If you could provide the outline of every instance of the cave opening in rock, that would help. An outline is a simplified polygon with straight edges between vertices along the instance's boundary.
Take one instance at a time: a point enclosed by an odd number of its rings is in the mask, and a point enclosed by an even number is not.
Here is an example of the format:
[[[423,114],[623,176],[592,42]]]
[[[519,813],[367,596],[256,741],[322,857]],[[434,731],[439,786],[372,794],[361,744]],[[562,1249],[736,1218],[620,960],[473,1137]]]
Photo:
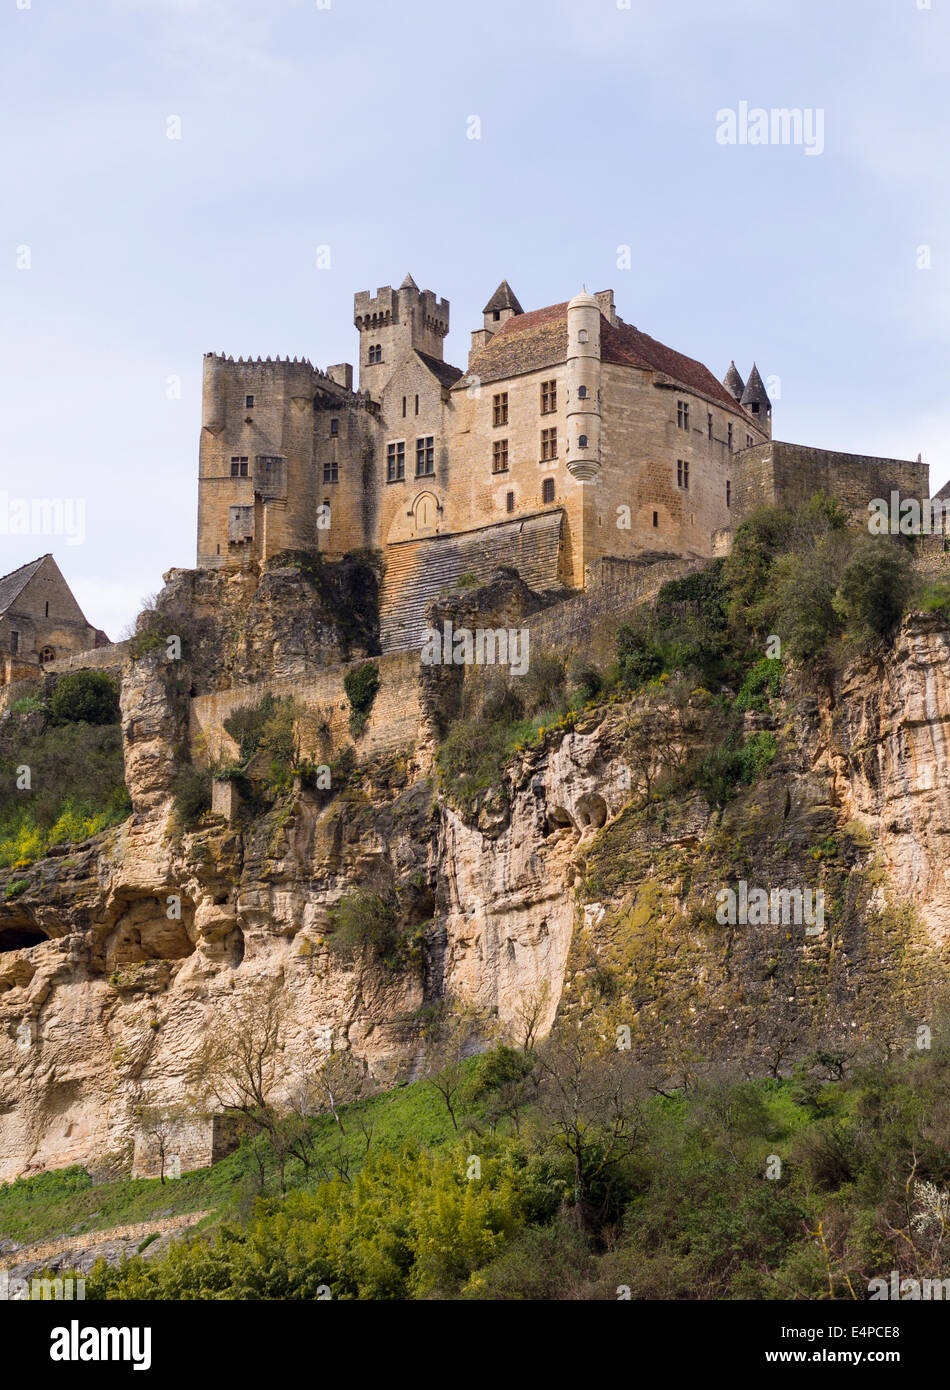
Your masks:
[[[9,926],[0,928],[0,952],[6,952],[18,950],[34,946],[47,939],[46,934],[38,928],[29,926]]]

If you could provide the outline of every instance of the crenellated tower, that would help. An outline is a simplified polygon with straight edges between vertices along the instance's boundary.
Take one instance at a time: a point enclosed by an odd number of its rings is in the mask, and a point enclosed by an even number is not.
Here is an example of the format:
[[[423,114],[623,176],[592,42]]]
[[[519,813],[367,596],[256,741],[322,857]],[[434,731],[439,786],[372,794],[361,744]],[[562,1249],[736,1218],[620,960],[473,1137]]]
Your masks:
[[[375,400],[379,400],[386,385],[401,362],[415,349],[439,361],[443,361],[443,341],[449,330],[449,301],[439,298],[429,289],[421,291],[408,273],[398,290],[388,286],[378,288],[374,297],[367,292],[358,292],[354,298],[354,323],[360,333],[359,386]]]

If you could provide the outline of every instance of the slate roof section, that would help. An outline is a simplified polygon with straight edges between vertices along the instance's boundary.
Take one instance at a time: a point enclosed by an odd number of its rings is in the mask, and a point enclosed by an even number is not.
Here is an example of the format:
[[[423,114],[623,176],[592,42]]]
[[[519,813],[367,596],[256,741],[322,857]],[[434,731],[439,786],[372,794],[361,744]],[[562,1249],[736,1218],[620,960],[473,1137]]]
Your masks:
[[[0,615],[7,610],[23,590],[36,573],[46,559],[50,558],[48,554],[39,557],[4,576],[0,577]]]
[[[463,374],[461,369],[431,356],[416,349],[416,354],[432,374],[439,380],[441,385],[447,389],[453,386]]]
[[[756,403],[770,407],[771,404],[757,367],[754,363],[749,377],[741,397],[741,403],[744,407]]]
[[[516,315],[521,315],[525,312],[506,279],[503,279],[483,309],[484,314],[505,309],[512,309]]]
[[[736,367],[734,360],[732,360],[723,383],[728,391],[737,401],[741,401],[742,395],[745,389],[745,385]]]
[[[477,354],[470,365],[467,375],[488,383],[561,364],[567,357],[567,301],[511,317]],[[612,324],[601,314],[601,355],[604,362],[631,366],[658,373],[746,419],[750,418],[726,387],[701,363],[665,346],[633,326],[622,322]]]

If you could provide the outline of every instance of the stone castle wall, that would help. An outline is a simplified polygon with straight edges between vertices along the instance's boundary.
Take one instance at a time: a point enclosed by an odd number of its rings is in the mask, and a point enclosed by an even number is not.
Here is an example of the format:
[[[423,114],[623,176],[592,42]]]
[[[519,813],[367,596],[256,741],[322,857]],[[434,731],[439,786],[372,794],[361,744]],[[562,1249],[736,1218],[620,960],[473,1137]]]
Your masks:
[[[759,504],[798,506],[820,490],[837,500],[858,520],[867,521],[867,503],[874,498],[888,499],[891,490],[897,490],[905,497],[929,497],[929,466],[923,463],[837,452],[777,441],[743,450],[736,460],[736,489],[738,510],[741,516]]]
[[[236,756],[236,747],[224,728],[224,722],[238,707],[258,704],[266,692],[277,698],[291,697],[308,709],[298,726],[301,756],[317,761],[332,761],[353,738],[349,731],[350,706],[342,683],[347,671],[364,663],[356,661],[309,676],[285,680],[272,680],[195,697],[190,702],[191,743],[194,752],[212,759]],[[373,659],[380,674],[380,685],[364,734],[356,745],[360,757],[412,746],[419,739],[423,716],[419,686],[419,652],[399,652]]]

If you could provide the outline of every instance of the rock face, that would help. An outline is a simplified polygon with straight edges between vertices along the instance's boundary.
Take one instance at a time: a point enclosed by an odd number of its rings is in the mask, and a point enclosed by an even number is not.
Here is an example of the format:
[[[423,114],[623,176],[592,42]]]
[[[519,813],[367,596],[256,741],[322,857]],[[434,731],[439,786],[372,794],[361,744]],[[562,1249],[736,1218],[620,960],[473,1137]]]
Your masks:
[[[16,872],[17,892],[0,899],[0,1065],[0,1179],[74,1162],[155,1171],[135,1108],[180,1104],[203,1041],[223,1015],[276,984],[288,1007],[280,1085],[333,1048],[351,1049],[381,1079],[415,1076],[420,1066],[419,1011],[446,994],[457,995],[512,1029],[532,999],[545,1032],[558,1009],[596,1014],[608,1028],[626,1028],[642,1053],[680,1065],[685,1053],[741,1055],[777,1068],[819,1041],[843,1042],[878,1032],[902,1036],[932,1019],[947,977],[950,906],[941,847],[950,816],[944,757],[950,698],[950,632],[932,618],[909,618],[887,660],[851,667],[832,698],[790,691],[770,773],[719,813],[693,790],[644,804],[626,761],[623,704],[592,708],[570,729],[553,729],[506,765],[503,784],[463,814],[439,791],[429,738],[340,778],[331,791],[290,791],[268,810],[233,827],[212,816],[188,834],[175,827],[172,790],[187,738],[189,694],[261,671],[265,640],[244,622],[230,650],[219,636],[253,600],[282,672],[296,668],[294,591],[311,580],[279,570],[262,594],[245,592],[245,578],[171,575],[166,610],[178,608],[192,654],[177,675],[158,646],[133,660],[123,680],[122,717],[132,815],[123,826]],[[350,959],[331,949],[331,911],[357,889],[394,897],[402,934],[419,945],[397,970],[367,952]],[[826,893],[826,930],[809,938],[800,924],[719,925],[716,892],[740,879],[769,888],[820,887]],[[214,1141],[210,1123],[180,1138],[183,1167],[209,1161]],[[339,652],[349,640],[323,618],[322,650]],[[314,634],[312,615],[299,638],[304,655]]]

